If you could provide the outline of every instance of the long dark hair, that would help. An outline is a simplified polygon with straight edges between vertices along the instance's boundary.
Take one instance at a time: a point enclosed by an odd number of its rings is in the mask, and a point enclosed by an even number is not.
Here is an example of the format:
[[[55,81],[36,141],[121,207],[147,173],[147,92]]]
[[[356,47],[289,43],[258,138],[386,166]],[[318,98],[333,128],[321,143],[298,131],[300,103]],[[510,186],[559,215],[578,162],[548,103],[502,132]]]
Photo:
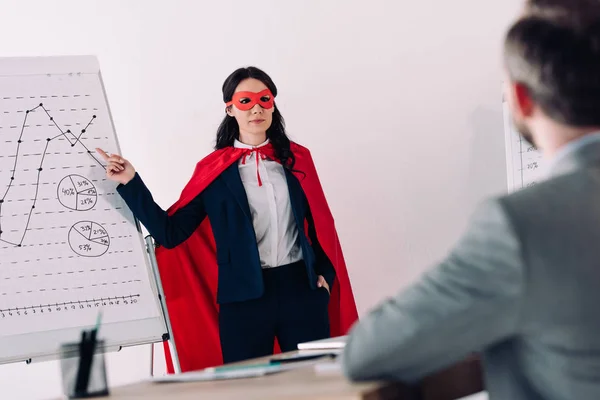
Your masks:
[[[275,155],[286,169],[293,170],[295,159],[294,155],[290,148],[290,141],[285,131],[285,125],[284,120],[275,103],[272,118],[272,124],[266,132],[267,137],[273,146]],[[222,87],[223,101],[227,102],[231,101],[236,88],[240,82],[246,79],[251,78],[257,79],[267,86],[275,97],[277,95],[277,90],[276,86],[270,77],[264,71],[252,66],[237,69],[227,77]],[[234,117],[226,115],[219,126],[217,132],[215,149],[220,149],[234,145],[234,140],[239,138],[239,125]]]

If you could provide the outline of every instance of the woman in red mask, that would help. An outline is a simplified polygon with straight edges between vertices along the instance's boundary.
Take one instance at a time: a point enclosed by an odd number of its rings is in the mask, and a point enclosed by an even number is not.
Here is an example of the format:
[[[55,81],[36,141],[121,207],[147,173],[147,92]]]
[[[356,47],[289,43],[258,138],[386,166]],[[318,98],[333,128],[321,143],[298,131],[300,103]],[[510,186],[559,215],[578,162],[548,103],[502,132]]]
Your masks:
[[[275,103],[277,88],[269,76],[257,67],[236,69],[225,81],[222,88],[226,114],[217,131],[216,150],[199,162],[191,179],[182,192],[179,200],[166,211],[159,207],[130,162],[116,154],[109,155],[101,149],[97,149],[107,163],[107,178],[119,183],[117,190],[135,215],[145,226],[158,244],[156,255],[182,372],[271,354],[275,351],[292,351],[301,342],[345,334],[357,317],[356,307],[335,226],[310,154],[306,148],[290,141],[285,132],[283,119]],[[166,351],[170,371],[170,356]]]

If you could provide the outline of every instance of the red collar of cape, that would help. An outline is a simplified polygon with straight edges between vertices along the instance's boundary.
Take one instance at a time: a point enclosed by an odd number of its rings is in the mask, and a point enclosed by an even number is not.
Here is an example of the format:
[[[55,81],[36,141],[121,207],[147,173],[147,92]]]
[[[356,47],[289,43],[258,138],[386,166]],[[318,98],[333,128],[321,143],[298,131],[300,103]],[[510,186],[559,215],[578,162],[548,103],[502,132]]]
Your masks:
[[[187,241],[170,250],[160,246],[156,250],[157,261],[180,365],[182,372],[223,364],[219,338],[217,292],[217,270],[215,241],[208,218],[206,218]],[[332,288],[329,305],[330,329],[332,336],[344,335],[358,318],[354,297],[334,221],[323,191],[309,149],[291,142],[291,149],[296,159],[294,170],[308,201],[314,221],[318,241],[335,268],[336,278]],[[213,152],[199,162],[190,180],[183,190],[178,201],[167,210],[169,215],[187,204],[199,194],[227,168],[256,149],[227,147]],[[164,345],[168,372],[174,372],[168,341]],[[268,144],[257,149],[264,156],[275,159],[272,146]],[[280,352],[277,343],[273,352]]]

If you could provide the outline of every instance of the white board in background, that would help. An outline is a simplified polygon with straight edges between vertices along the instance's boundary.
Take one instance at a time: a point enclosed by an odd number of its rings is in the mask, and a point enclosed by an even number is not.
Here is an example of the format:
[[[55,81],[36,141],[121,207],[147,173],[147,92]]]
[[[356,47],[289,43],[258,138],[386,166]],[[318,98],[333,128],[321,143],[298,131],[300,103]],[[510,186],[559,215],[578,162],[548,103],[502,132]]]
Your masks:
[[[0,58],[0,249],[0,362],[6,362],[56,356],[60,343],[79,340],[81,330],[94,325],[99,311],[104,315],[100,335],[108,346],[123,346],[161,341],[167,330],[152,269],[148,261],[142,234],[132,214],[115,190],[116,184],[105,179],[105,170],[94,151],[97,146],[109,152],[120,152],[101,78],[98,61],[92,56],[62,57]]]
[[[505,137],[505,144],[507,171],[507,175],[508,191],[511,192],[534,185],[541,179],[544,172],[544,162],[541,153],[523,139],[521,137],[514,126],[507,102],[503,99],[503,110]]]

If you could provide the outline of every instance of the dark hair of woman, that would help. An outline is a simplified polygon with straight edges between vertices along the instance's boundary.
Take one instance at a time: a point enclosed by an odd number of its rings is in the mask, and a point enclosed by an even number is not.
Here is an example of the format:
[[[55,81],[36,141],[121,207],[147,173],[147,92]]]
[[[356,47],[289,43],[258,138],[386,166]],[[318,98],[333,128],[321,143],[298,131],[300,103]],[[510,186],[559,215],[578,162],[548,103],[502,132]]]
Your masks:
[[[294,155],[290,148],[290,141],[285,131],[285,125],[284,120],[275,103],[272,118],[272,125],[266,130],[267,137],[273,146],[275,154],[285,168],[293,170],[295,159]],[[274,96],[277,96],[277,89],[271,78],[263,71],[258,68],[250,66],[238,69],[228,76],[222,87],[223,99],[225,103],[231,101],[236,88],[244,80],[250,78],[256,79],[264,83]],[[218,128],[217,133],[215,149],[220,149],[234,145],[234,140],[239,138],[239,127],[235,118],[231,116],[226,115]]]

